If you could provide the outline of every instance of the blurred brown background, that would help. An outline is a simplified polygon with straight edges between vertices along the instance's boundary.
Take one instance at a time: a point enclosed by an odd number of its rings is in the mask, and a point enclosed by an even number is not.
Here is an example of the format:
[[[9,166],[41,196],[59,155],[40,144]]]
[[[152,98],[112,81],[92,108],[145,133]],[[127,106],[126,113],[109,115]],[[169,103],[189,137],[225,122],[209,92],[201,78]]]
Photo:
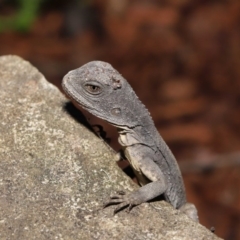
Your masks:
[[[201,223],[208,228],[215,227],[217,235],[227,240],[240,239],[240,108],[240,0],[234,0],[128,0],[91,0],[73,1],[62,0],[58,1],[48,0],[0,0],[0,55],[16,54],[29,61],[41,71],[47,79],[59,87],[62,78],[68,71],[78,67],[91,60],[101,60],[109,62],[129,81],[139,97],[150,111],[158,129],[176,156],[182,170],[189,200],[197,205]]]

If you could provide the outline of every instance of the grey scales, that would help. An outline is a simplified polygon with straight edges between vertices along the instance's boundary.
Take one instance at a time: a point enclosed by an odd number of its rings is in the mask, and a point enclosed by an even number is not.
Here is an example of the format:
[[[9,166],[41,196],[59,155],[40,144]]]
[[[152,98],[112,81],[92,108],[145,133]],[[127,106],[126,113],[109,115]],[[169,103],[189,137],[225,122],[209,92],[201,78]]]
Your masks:
[[[62,83],[63,89],[67,95],[76,105],[81,107],[95,116],[104,120],[117,128],[119,135],[119,142],[123,148],[124,154],[128,160],[141,186],[138,190],[126,195],[122,193],[112,196],[105,206],[116,204],[115,213],[125,207],[129,210],[133,207],[140,204],[151,200],[163,194],[165,200],[171,204],[174,208],[178,209],[186,214],[195,221],[198,222],[198,216],[196,207],[192,204],[187,202],[183,179],[177,161],[165,142],[158,132],[150,115],[146,108],[138,98],[132,88],[119,72],[117,71],[108,63],[100,61],[92,61],[70,72],[64,76]]]

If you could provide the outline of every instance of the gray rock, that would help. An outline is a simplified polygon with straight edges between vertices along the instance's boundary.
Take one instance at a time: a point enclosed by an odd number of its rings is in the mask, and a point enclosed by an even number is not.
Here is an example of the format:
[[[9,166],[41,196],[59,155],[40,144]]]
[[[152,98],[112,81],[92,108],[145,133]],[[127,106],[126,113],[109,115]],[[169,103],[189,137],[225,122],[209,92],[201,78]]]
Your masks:
[[[0,239],[113,239],[213,239],[219,239],[203,226],[192,221],[165,202],[146,203],[134,208],[129,214],[123,211],[113,216],[113,206],[102,210],[102,205],[108,198],[112,194],[119,190],[130,191],[137,187],[117,166],[115,154],[108,146],[84,125],[81,116],[71,115],[71,104],[66,108],[67,100],[56,87],[46,81],[42,74],[27,62],[16,56],[2,56],[0,60],[0,179]]]

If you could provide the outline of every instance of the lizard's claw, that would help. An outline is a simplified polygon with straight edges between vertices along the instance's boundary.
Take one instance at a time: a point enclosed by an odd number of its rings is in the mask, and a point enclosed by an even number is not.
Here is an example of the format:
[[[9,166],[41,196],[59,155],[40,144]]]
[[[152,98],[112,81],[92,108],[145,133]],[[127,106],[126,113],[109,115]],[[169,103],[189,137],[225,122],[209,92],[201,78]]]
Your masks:
[[[132,203],[126,202],[124,202],[120,204],[114,209],[114,214],[115,214],[121,210],[122,209],[126,207],[127,206],[128,206],[126,210],[127,213],[129,213],[134,206],[135,205],[130,204]]]
[[[104,204],[103,208],[105,208],[110,205],[116,204],[120,204],[115,208],[114,213],[115,214],[122,209],[126,207],[127,207],[127,212],[129,213],[133,207],[139,204],[134,198],[132,194],[128,195],[125,195],[125,192],[122,191],[118,192],[118,195],[115,195],[109,198],[111,199],[105,204]]]
[[[104,204],[103,208],[105,208],[110,205],[121,203],[124,201],[123,196],[119,194],[120,195],[115,195],[110,197],[110,200],[106,203]]]

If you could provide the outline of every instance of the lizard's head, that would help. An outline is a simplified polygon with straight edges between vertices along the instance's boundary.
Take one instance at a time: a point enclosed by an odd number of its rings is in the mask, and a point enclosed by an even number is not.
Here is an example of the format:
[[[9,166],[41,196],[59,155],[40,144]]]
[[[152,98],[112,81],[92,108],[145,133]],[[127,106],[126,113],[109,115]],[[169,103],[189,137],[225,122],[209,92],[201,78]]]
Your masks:
[[[67,95],[79,105],[94,115],[107,121],[119,127],[123,127],[125,126],[132,127],[136,126],[139,117],[138,113],[140,101],[138,99],[130,86],[124,78],[108,63],[99,61],[94,61],[86,64],[79,68],[69,72],[69,73],[63,77],[62,86]]]

